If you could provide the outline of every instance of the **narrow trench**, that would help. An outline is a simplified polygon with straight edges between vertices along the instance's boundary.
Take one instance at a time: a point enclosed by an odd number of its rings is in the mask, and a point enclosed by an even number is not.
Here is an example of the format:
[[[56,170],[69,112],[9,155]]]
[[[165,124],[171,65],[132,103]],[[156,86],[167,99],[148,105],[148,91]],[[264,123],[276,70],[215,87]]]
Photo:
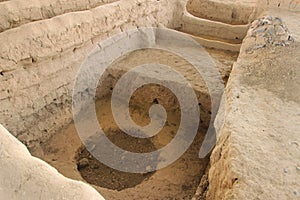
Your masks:
[[[248,21],[254,9],[249,6],[249,8],[245,9],[245,6],[242,5],[238,8],[234,6],[237,6],[233,4],[229,4],[234,2],[228,2],[224,1],[216,2],[213,1],[209,3],[205,2],[207,1],[199,0],[189,0],[187,3],[186,8],[189,13],[194,16],[198,18],[206,19],[214,21],[216,21],[233,25],[244,25],[248,24]],[[226,10],[226,14],[221,12],[212,12],[215,10]],[[279,6],[277,7],[280,7],[280,3]],[[243,13],[243,15],[240,14]]]
[[[201,118],[198,133],[193,143],[190,147],[177,161],[165,168],[150,173],[142,174],[136,174],[121,172],[111,168],[103,164],[93,157],[84,147],[79,138],[73,122],[58,132],[46,143],[42,144],[40,149],[36,149],[32,154],[41,158],[56,168],[61,173],[67,177],[89,183],[104,196],[106,200],[147,199],[192,199],[199,190],[198,186],[205,180],[201,179],[205,173],[209,163],[209,156],[203,159],[199,159],[198,155],[200,147],[205,136],[208,123],[210,119],[210,99],[205,84],[201,77],[194,71],[189,63],[181,58],[168,52],[153,50],[139,50],[124,56],[112,64],[104,77],[100,82],[97,95],[96,109],[99,122],[107,136],[115,145],[132,152],[150,152],[160,148],[169,143],[176,134],[180,123],[180,106],[176,97],[170,90],[164,87],[156,85],[147,85],[140,88],[134,93],[131,99],[129,108],[131,117],[135,123],[141,126],[148,124],[150,121],[148,114],[149,107],[153,104],[159,103],[167,110],[167,121],[164,128],[154,137],[145,139],[138,139],[128,136],[119,129],[114,120],[111,111],[110,97],[115,84],[122,75],[131,68],[135,66],[147,63],[156,62],[173,67],[189,80],[194,88],[199,101],[199,105],[201,112]],[[215,61],[225,83],[229,76],[231,70],[232,64],[236,61],[238,54],[230,52],[206,49]],[[94,148],[102,148],[97,146]]]

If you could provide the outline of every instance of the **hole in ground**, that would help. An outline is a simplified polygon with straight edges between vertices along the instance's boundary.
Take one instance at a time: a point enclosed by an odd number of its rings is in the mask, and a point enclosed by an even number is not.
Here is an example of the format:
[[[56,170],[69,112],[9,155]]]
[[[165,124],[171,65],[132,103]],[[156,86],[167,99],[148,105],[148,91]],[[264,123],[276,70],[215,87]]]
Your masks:
[[[88,182],[104,196],[108,200],[112,199],[116,200],[146,199],[192,199],[195,193],[209,161],[208,157],[200,160],[198,157],[199,150],[206,132],[206,127],[204,122],[199,127],[198,134],[190,148],[175,162],[167,167],[150,174],[142,174],[120,173],[98,162],[83,148],[73,123],[69,124],[63,129],[56,133],[47,143],[43,143],[40,148],[36,148],[33,154],[48,162],[64,175],[70,178]],[[180,115],[176,101],[168,92],[165,88],[152,85],[140,89],[137,94],[143,95],[134,95],[130,103],[130,112],[131,116],[136,123],[142,125],[149,123],[148,111],[147,107],[153,104],[156,98],[161,105],[165,103],[168,116],[167,122],[163,132],[152,138],[148,141],[149,147],[143,151],[154,150],[163,146],[169,142],[177,131],[180,120]],[[111,90],[124,71],[114,75],[108,70],[107,77],[102,80],[106,83],[102,86],[107,88],[104,93],[99,94],[100,99],[96,103],[98,117],[102,117],[100,124],[104,127],[104,131],[111,140],[120,147],[128,146],[133,142],[122,136],[123,133],[118,130],[111,116],[110,99]],[[186,69],[191,69],[189,63],[170,53],[150,50],[142,50],[127,55],[113,64],[118,69],[122,69],[122,66],[136,66],[154,61],[171,66],[177,67],[178,71],[186,72]],[[220,71],[224,76],[229,74],[234,59],[226,59],[231,54],[223,53],[213,50],[208,51],[222,63]],[[209,107],[207,108],[208,100],[206,95],[197,95],[200,103],[201,110],[208,109],[202,113],[208,113]],[[195,78],[193,71],[187,71],[187,77],[193,77],[192,83],[197,83],[195,87],[202,88],[202,82]],[[134,106],[136,103],[145,105],[142,110]],[[79,161],[83,162],[83,168],[82,166],[77,169]],[[209,116],[200,115],[202,117],[209,118]],[[98,173],[98,178],[92,176]],[[87,166],[84,162],[88,162]]]
[[[120,191],[127,188],[132,188],[146,180],[153,175],[153,173],[139,174],[128,173],[119,171],[115,169],[109,167],[98,161],[85,147],[81,147],[78,151],[76,157],[77,163],[77,167],[83,179],[85,179],[89,183],[101,187],[114,190]],[[120,142],[126,142],[126,138],[125,140]]]

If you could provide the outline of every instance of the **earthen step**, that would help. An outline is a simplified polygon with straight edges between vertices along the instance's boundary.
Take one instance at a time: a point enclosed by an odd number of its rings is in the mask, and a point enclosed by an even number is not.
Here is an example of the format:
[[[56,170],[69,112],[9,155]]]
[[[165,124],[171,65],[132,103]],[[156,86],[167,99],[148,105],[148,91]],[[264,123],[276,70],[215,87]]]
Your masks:
[[[214,40],[226,43],[233,44],[241,44],[243,40],[243,38],[227,39],[220,38],[206,35],[201,35],[201,34],[199,35],[195,35],[198,37],[203,38],[209,40]]]
[[[196,17],[217,21],[229,24],[236,25],[240,25],[247,24],[255,18],[255,14],[257,1],[255,0],[188,0],[186,8],[189,13]]]
[[[206,39],[210,40],[211,39],[218,38],[218,40],[222,42],[233,43],[238,43],[238,41],[242,41],[246,34],[249,28],[249,25],[233,25],[211,20],[199,18],[192,15],[185,11],[182,19],[182,23],[180,28],[178,29],[179,31],[194,35],[199,36]]]
[[[230,51],[235,52],[239,52],[241,47],[241,43],[231,43],[227,40],[228,41],[221,39],[217,38],[208,36],[198,36],[190,34],[187,35],[189,35],[200,44],[204,46],[204,47],[217,49],[220,50]]]

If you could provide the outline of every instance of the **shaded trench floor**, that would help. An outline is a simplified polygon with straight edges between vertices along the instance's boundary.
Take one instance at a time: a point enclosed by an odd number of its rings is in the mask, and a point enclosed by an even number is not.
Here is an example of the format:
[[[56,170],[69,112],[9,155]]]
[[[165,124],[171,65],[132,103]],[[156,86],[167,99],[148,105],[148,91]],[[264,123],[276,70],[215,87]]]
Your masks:
[[[209,162],[209,158],[199,159],[198,154],[200,147],[205,135],[207,126],[204,118],[200,123],[197,136],[188,151],[175,162],[169,166],[154,172],[146,174],[133,174],[120,172],[110,168],[99,162],[84,149],[75,128],[73,123],[66,125],[63,129],[58,132],[46,143],[41,144],[41,148],[37,148],[33,150],[32,154],[44,160],[54,167],[61,173],[67,177],[77,180],[87,182],[97,189],[107,200],[114,199],[177,199],[191,199],[196,192],[197,188]],[[134,104],[139,104],[141,100],[133,97],[130,103],[130,113],[133,120],[139,125],[145,125],[150,122],[147,114],[149,106],[153,103],[159,103],[164,105],[167,111],[168,116],[166,125],[160,133],[154,137],[148,140],[140,140],[131,138],[119,130],[113,119],[110,106],[109,91],[104,98],[100,98],[96,104],[96,108],[99,122],[110,140],[120,147],[132,151],[139,151],[148,152],[162,147],[170,142],[176,133],[180,122],[180,112],[177,105],[176,98],[168,98],[173,95],[169,90],[154,86],[144,87],[136,91],[136,96],[143,98],[145,105],[137,106]],[[155,50],[140,50],[123,57],[114,63],[112,67],[126,67],[135,66],[153,61],[170,66],[174,66],[178,70],[183,72],[185,77],[189,77],[188,81],[197,89],[204,91],[205,87],[197,74],[192,70],[187,70],[190,66],[184,61],[171,53]],[[222,77],[226,82],[229,76],[233,63],[236,61],[238,54],[229,52],[207,49],[207,50],[216,63]],[[88,165],[78,168],[78,161],[88,161]],[[175,99],[171,106],[166,104],[170,103],[163,99]],[[206,96],[198,101],[205,101],[202,106],[209,102]],[[200,113],[205,118],[209,118],[209,114],[205,112]],[[114,80],[106,79],[109,81],[113,89]]]

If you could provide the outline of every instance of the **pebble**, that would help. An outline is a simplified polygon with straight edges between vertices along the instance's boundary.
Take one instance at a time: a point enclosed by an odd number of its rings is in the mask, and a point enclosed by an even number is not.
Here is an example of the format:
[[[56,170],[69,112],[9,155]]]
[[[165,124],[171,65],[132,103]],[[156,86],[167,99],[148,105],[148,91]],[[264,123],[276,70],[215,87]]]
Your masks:
[[[260,45],[256,45],[253,47],[253,51],[254,50],[266,47],[266,44],[262,44]]]
[[[80,160],[79,161],[77,164],[77,166],[79,170],[87,167],[88,165],[89,167],[89,160],[86,158],[84,158]]]
[[[89,151],[93,151],[95,149],[96,145],[92,145],[92,146],[89,150]]]
[[[295,191],[293,192],[295,196],[298,196],[298,193],[299,192]]]
[[[253,32],[253,34],[264,33],[267,29],[267,27],[262,27],[255,29]]]
[[[292,42],[294,42],[296,40],[290,35],[289,34],[288,40]]]
[[[284,173],[288,173],[288,169],[286,167],[284,170]]]
[[[276,27],[275,25],[275,30],[277,35],[285,35],[286,33],[286,31],[282,26],[278,25]]]
[[[297,166],[296,168],[299,172],[300,170],[300,166]]]
[[[281,18],[276,17],[273,21],[274,26],[275,25],[279,25],[283,23]]]
[[[273,27],[269,29],[268,32],[270,35],[274,35],[275,33],[275,29]]]

